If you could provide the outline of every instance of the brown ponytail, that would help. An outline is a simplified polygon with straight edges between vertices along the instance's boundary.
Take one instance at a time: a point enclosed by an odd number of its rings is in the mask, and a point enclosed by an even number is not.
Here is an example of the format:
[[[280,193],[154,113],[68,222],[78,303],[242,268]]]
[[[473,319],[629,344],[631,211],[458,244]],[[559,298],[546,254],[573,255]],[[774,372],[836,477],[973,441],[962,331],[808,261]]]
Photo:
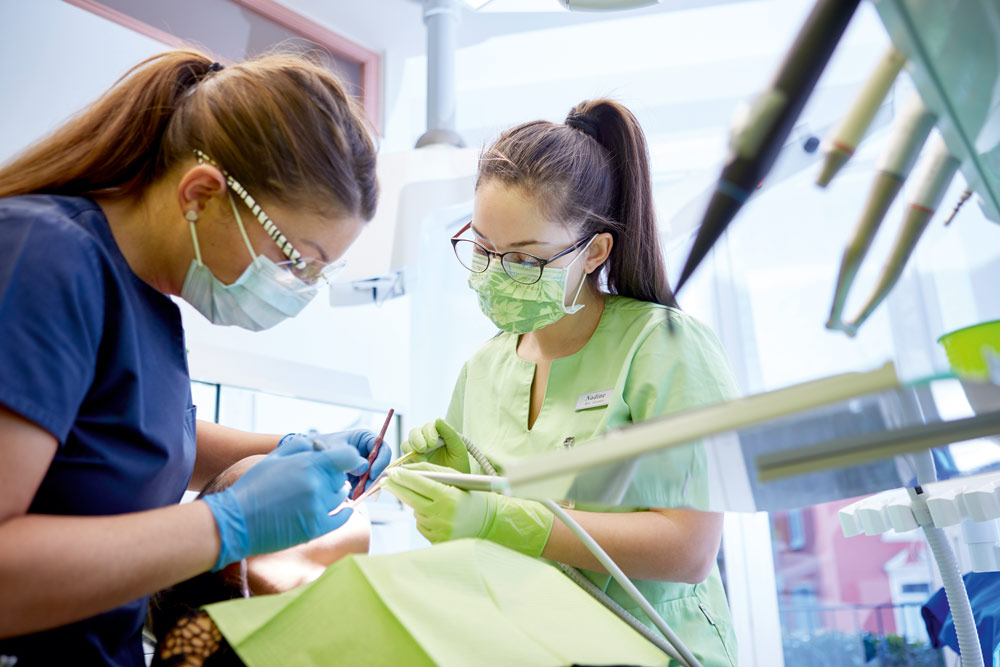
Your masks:
[[[157,55],[137,65],[90,107],[0,169],[0,197],[32,193],[92,196],[135,197],[181,162],[193,159],[193,149],[201,149],[229,171],[250,191],[287,205],[308,205],[319,210],[332,209],[371,220],[376,207],[375,149],[362,113],[333,74],[297,55],[271,55],[218,69],[207,55],[191,50],[176,50]]]
[[[646,142],[639,123],[628,109],[610,100],[603,99],[580,103],[570,112],[565,125],[536,120],[508,130],[481,156],[477,186],[492,180],[521,188],[534,197],[551,217],[578,230],[581,238],[604,232],[612,233],[614,241],[611,253],[603,268],[607,288],[610,293],[675,307],[677,303],[669,287],[657,231]],[[597,281],[601,273],[599,269],[590,275]]]

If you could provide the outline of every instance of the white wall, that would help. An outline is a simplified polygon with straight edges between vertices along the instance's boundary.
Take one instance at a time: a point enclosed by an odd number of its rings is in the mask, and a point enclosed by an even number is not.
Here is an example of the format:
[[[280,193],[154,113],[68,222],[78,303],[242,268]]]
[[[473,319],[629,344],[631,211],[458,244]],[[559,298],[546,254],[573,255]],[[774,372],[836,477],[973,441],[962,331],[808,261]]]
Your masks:
[[[357,306],[333,308],[328,303],[327,291],[323,290],[298,317],[286,321],[267,331],[252,332],[233,327],[220,327],[211,324],[191,307],[180,301],[188,347],[194,349],[200,346],[211,350],[213,354],[226,354],[235,374],[246,371],[247,358],[261,356],[280,361],[301,364],[323,370],[348,374],[366,379],[371,393],[352,396],[343,396],[343,387],[330,387],[327,399],[345,403],[396,408],[404,416],[408,413],[410,384],[410,300],[406,297],[388,302],[381,306]],[[284,393],[294,392],[295,376],[291,373],[272,389]],[[352,388],[359,383],[352,378],[343,378]],[[192,367],[192,376],[197,379],[197,371]]]
[[[59,0],[0,0],[0,63],[0,90],[5,91],[0,109],[0,161],[5,161],[59,125],[62,121],[98,97],[134,64],[167,48],[163,44]],[[407,298],[383,305],[332,309],[327,302],[327,294],[324,290],[301,316],[260,334],[213,326],[186,304],[181,304],[189,348],[210,350],[213,355],[226,357],[215,361],[243,370],[245,353],[369,378],[370,394],[357,397],[360,402],[396,408],[405,415],[409,398],[409,304]]]
[[[0,63],[0,88],[3,92],[3,101],[0,105],[0,161],[4,161],[56,127],[69,116],[97,98],[134,64],[164,49],[160,43],[59,0],[0,0]]]

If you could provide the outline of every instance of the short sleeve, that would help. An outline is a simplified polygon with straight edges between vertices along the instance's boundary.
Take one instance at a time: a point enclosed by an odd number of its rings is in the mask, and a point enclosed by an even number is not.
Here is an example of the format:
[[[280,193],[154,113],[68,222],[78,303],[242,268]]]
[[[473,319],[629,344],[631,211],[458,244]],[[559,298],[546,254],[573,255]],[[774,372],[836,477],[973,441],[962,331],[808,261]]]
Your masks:
[[[673,333],[665,322],[653,328],[639,346],[629,373],[624,395],[634,422],[640,421],[736,398],[739,394],[728,360],[716,335],[706,326],[689,316],[673,314]]]
[[[446,411],[445,421],[460,433],[464,431],[464,416],[465,390],[467,378],[467,371],[468,363],[464,364],[457,380],[447,412]]]
[[[637,350],[627,378],[624,396],[634,423],[736,398],[739,392],[728,361],[719,340],[709,328],[685,314],[673,314],[673,331],[664,323],[652,328]],[[707,461],[703,443],[697,442],[668,449],[644,456],[622,504],[637,506],[708,508]]]
[[[31,214],[29,207],[0,206],[0,403],[53,434],[60,444],[64,443],[93,379],[103,324],[105,301],[102,279],[102,268],[95,242],[67,219],[51,219]]]

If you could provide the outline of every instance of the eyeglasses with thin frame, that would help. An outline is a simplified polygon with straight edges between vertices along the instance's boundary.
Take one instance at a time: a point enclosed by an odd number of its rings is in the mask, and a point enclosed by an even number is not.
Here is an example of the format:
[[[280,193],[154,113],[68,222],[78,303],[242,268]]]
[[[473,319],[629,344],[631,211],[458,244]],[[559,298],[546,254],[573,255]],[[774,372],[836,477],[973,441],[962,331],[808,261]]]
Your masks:
[[[541,278],[545,266],[577,249],[589,241],[590,237],[582,238],[566,249],[546,259],[520,251],[510,251],[499,253],[486,248],[474,240],[458,238],[472,227],[472,221],[469,221],[451,240],[456,257],[463,267],[474,273],[483,273],[488,269],[491,258],[496,257],[500,262],[505,273],[516,282],[527,285],[537,283]]]
[[[329,284],[345,268],[346,262],[342,260],[327,264],[318,259],[303,256],[280,231],[256,201],[239,182],[213,159],[199,149],[193,149],[199,164],[207,162],[219,169],[226,178],[228,186],[250,210],[269,236],[288,259],[275,264],[288,271],[298,279],[311,286],[322,280]]]

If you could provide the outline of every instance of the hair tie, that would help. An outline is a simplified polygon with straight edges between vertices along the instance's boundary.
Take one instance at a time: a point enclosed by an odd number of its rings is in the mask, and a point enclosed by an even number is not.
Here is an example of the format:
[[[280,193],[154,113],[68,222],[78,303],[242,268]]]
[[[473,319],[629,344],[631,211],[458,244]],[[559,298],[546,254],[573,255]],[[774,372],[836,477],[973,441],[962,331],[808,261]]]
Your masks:
[[[208,72],[216,72],[220,71],[224,69],[224,65],[218,62],[213,62],[208,68]]]
[[[598,141],[600,126],[600,120],[589,114],[577,112],[572,112],[567,117],[564,124],[587,135]]]

